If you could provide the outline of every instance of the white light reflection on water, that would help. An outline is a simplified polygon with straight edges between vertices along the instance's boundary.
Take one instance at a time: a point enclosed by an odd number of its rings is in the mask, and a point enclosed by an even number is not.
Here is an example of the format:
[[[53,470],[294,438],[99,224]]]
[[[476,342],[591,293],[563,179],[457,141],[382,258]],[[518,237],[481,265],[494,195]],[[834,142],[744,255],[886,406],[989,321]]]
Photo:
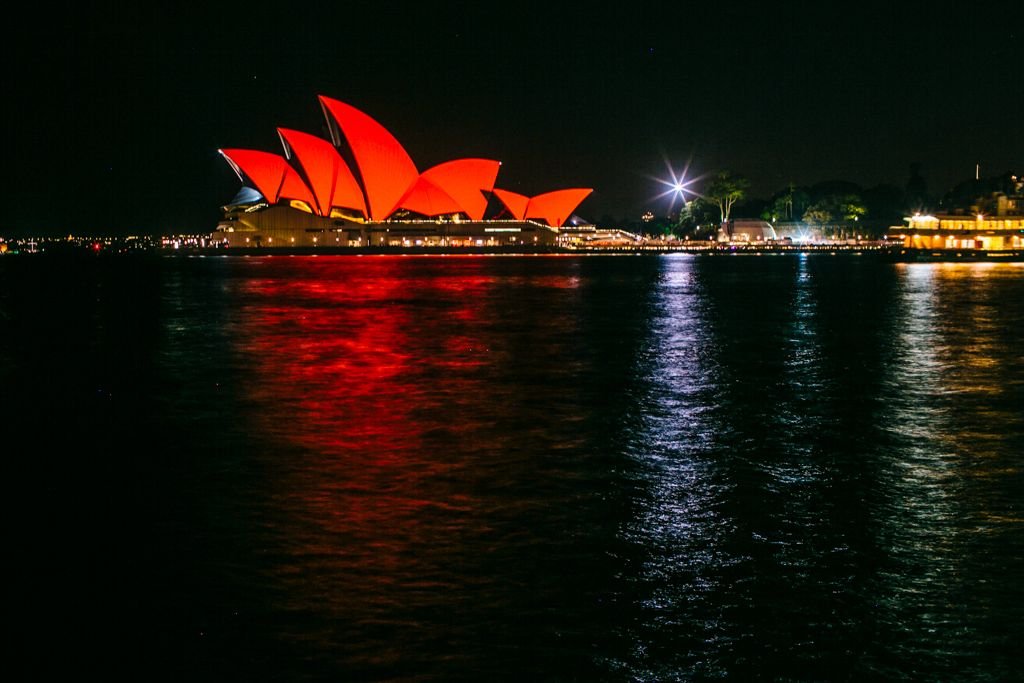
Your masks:
[[[999,629],[986,616],[1005,589],[988,557],[1013,557],[999,542],[1019,545],[1019,524],[1010,493],[1021,472],[1012,450],[1021,437],[1019,364],[1008,364],[1005,351],[1024,318],[1024,308],[1012,298],[1020,282],[993,268],[896,267],[807,257],[765,266],[740,259],[697,259],[667,258],[651,302],[649,323],[635,369],[642,391],[636,398],[635,434],[625,450],[637,465],[638,491],[633,518],[621,534],[638,549],[639,564],[625,580],[636,610],[620,634],[632,647],[611,665],[644,680],[696,677],[828,678],[841,669],[856,677],[912,678],[913,671],[947,675],[962,659],[990,671],[1006,671],[1008,649],[991,635]]]
[[[644,563],[630,591],[638,595],[638,616],[628,636],[634,644],[629,668],[643,678],[744,675],[765,666],[786,669],[771,652],[795,638],[794,657],[813,657],[815,624],[830,617],[793,596],[803,595],[827,603],[835,585],[817,586],[808,576],[833,575],[837,542],[829,529],[832,514],[823,492],[827,460],[819,456],[812,437],[821,427],[822,378],[816,295],[807,259],[763,268],[758,288],[750,288],[749,263],[735,265],[679,257],[667,259],[651,308],[653,315],[637,372],[643,374],[646,394],[639,398],[641,426],[629,451],[639,465],[646,495],[639,498],[635,521],[623,531],[628,540],[644,549]],[[779,630],[775,619],[806,623],[799,633]],[[788,577],[773,589],[765,577]]]
[[[654,298],[647,344],[639,353],[639,372],[644,373],[646,394],[638,398],[640,423],[627,453],[638,462],[646,493],[638,502],[635,520],[622,532],[628,541],[645,549],[645,558],[630,587],[637,597],[639,617],[625,636],[633,641],[629,670],[655,677],[675,671],[708,669],[707,654],[725,645],[720,640],[726,631],[705,607],[726,587],[721,584],[721,569],[736,562],[726,547],[731,523],[718,511],[726,488],[712,476],[715,464],[707,458],[716,428],[712,396],[716,380],[717,351],[710,337],[702,282],[694,271],[694,258],[687,256],[664,258],[665,268]],[[679,632],[678,648],[663,653],[666,631]],[[688,625],[703,622],[702,629],[691,630]]]

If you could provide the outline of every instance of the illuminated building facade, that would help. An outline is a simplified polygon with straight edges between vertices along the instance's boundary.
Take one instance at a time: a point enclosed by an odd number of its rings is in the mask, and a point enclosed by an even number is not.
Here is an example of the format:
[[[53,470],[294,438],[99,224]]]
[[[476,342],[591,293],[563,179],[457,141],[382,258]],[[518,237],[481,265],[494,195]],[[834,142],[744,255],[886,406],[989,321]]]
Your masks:
[[[225,209],[225,215],[212,239],[231,247],[402,246],[486,246],[551,245],[557,243],[559,230],[592,190],[580,188],[558,190],[530,197],[494,187],[501,162],[475,158],[451,160],[420,172],[401,144],[379,123],[348,104],[320,96],[331,140],[284,128],[277,129],[285,155],[245,149],[218,150],[243,182],[243,191]],[[355,172],[342,155],[343,149],[354,162]],[[487,216],[489,206],[499,207],[491,216]]]
[[[1019,215],[989,216],[979,214],[975,216],[951,215],[916,215],[905,219],[910,224],[899,236],[906,248],[937,250],[942,249],[971,249],[993,251],[1024,249],[1024,216]]]
[[[1024,180],[1019,180],[1017,176],[1010,176],[1015,188],[1007,194],[995,193],[985,206],[974,206],[975,212],[970,214],[923,215],[919,213],[905,219],[909,226],[892,228],[907,248],[934,250],[972,250],[999,251],[1024,249]]]

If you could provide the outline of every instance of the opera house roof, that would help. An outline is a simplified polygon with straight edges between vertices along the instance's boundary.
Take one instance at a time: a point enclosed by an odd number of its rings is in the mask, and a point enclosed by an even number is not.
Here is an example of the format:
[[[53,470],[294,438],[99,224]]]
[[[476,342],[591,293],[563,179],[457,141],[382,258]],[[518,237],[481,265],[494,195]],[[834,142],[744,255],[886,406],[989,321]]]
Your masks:
[[[244,183],[250,183],[269,204],[286,202],[320,216],[330,216],[335,210],[371,221],[385,221],[401,209],[429,217],[462,213],[471,220],[482,220],[488,205],[488,194],[495,196],[515,220],[539,219],[558,229],[571,216],[573,211],[593,190],[580,188],[557,190],[530,197],[494,187],[501,163],[495,160],[470,158],[447,161],[420,172],[398,140],[378,122],[351,105],[323,96],[319,96],[332,139],[328,140],[296,130],[277,128],[285,155],[245,149],[224,149],[218,150]],[[356,167],[355,174],[338,151],[346,143]]]

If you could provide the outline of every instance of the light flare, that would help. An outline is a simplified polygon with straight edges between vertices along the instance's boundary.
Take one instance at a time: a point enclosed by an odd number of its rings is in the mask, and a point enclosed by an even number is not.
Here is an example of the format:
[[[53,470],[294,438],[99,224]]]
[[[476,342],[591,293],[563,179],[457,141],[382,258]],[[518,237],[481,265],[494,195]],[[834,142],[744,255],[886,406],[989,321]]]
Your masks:
[[[664,158],[666,169],[668,174],[668,178],[649,177],[657,183],[667,189],[650,198],[650,201],[657,201],[669,196],[669,203],[668,212],[672,211],[678,197],[682,202],[683,206],[687,205],[691,198],[702,196],[692,186],[705,177],[702,175],[691,178],[687,177],[692,160],[687,161],[681,172],[677,174],[668,159]]]

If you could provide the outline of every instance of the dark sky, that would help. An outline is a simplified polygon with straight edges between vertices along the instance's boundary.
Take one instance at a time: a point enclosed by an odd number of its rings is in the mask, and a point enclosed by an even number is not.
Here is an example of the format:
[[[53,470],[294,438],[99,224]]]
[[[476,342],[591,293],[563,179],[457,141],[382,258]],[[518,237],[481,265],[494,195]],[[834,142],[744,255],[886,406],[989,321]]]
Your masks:
[[[910,163],[919,162],[930,190],[938,194],[982,165],[982,175],[1024,168],[1024,3],[762,4],[756,9],[733,3],[593,3],[586,9],[476,2],[447,5],[378,3],[362,10],[337,1],[327,9],[285,4],[198,11],[114,4],[41,7],[33,16],[7,25],[4,89],[8,136],[4,209],[0,235],[6,232],[155,232],[211,230],[240,183],[215,150],[222,146],[280,151],[277,125],[325,135],[317,94],[324,94],[361,108],[395,133],[421,169],[455,157],[480,156],[502,160],[499,186],[529,194],[570,186],[591,186],[597,191],[579,210],[586,218],[638,216],[644,209],[667,210],[667,200],[652,201],[667,158],[679,170],[690,160],[690,176],[726,168],[750,177],[753,193],[766,196],[787,184],[846,179],[866,185],[907,182]]]

